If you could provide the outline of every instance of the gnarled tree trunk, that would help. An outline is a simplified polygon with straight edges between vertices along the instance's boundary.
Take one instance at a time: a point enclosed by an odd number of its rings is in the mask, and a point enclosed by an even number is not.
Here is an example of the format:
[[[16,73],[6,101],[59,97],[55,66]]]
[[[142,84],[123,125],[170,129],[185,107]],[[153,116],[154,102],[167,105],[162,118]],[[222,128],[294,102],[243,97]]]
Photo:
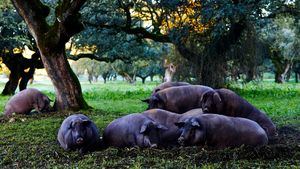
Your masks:
[[[83,97],[81,87],[78,79],[74,72],[72,70],[66,58],[64,48],[62,48],[62,51],[58,52],[51,52],[51,54],[47,52],[45,53],[48,55],[44,55],[43,49],[41,50],[41,54],[45,68],[54,86],[56,94],[55,106],[57,110],[78,110],[83,108],[87,108],[88,106]]]

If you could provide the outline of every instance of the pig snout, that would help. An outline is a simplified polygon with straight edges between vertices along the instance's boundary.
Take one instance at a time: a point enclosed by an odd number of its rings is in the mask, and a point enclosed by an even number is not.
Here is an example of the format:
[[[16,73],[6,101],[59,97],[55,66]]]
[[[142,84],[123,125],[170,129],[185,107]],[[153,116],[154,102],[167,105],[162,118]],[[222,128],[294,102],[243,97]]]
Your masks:
[[[183,146],[184,144],[184,136],[183,138],[182,136],[178,138],[178,143]]]
[[[78,144],[79,145],[84,143],[84,139],[81,137],[80,137],[76,139],[76,144]]]

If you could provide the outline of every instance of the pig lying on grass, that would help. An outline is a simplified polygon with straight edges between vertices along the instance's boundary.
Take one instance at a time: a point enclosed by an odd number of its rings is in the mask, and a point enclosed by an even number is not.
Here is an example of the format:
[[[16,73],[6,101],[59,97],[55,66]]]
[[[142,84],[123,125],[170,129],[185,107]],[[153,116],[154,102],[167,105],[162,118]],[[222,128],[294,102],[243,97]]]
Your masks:
[[[97,149],[101,148],[101,143],[99,133],[99,131],[95,124],[86,116],[82,114],[75,114],[66,118],[63,122],[58,132],[58,134],[57,139],[60,144],[61,147],[65,150],[79,150],[80,154],[84,153],[88,151],[93,151]]]
[[[121,147],[142,147],[140,148],[156,147],[160,140],[160,134],[162,130],[167,130],[166,126],[161,125],[149,118],[144,115],[138,113],[127,115],[113,121],[105,128],[103,138],[105,146]]]
[[[187,118],[183,117],[176,125],[180,128],[181,132],[178,142],[182,145],[189,145],[187,146],[197,145],[204,146],[205,144],[209,146],[217,148],[236,147],[243,145],[256,146],[262,146],[268,144],[268,138],[266,132],[255,122],[251,120],[243,118],[233,117],[229,117],[221,115],[215,114],[204,114],[197,117],[191,117]]]

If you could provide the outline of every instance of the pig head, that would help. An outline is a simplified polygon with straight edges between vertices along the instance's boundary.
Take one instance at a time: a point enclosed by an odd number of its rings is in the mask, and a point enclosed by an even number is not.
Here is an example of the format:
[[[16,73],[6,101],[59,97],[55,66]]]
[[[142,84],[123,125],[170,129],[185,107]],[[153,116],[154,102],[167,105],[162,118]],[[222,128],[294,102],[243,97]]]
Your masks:
[[[183,146],[202,145],[206,144],[205,143],[206,135],[205,125],[203,125],[199,118],[192,117],[182,121],[176,122],[175,124],[180,130],[181,134],[179,138],[178,139],[178,143]]]
[[[36,101],[34,105],[34,106],[36,110],[36,111],[43,112],[48,112],[52,109],[51,108],[50,102],[53,100],[50,100],[47,96],[43,94],[39,94],[36,99]]]

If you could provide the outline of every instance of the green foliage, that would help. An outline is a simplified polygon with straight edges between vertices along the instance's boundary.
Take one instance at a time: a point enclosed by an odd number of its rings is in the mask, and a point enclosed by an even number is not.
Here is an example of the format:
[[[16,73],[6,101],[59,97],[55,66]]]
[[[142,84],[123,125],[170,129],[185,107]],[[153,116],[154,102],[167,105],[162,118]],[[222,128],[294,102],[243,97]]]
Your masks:
[[[16,116],[15,122],[10,122],[0,116],[0,168],[10,168],[14,167],[25,168],[91,168],[95,167],[106,168],[214,168],[282,168],[287,167],[296,168],[300,165],[299,140],[296,139],[297,133],[300,128],[299,124],[300,118],[299,110],[300,94],[300,88],[299,84],[287,84],[281,85],[264,82],[264,83],[242,85],[238,84],[231,85],[233,89],[248,100],[248,101],[266,112],[274,120],[281,132],[284,126],[292,126],[295,128],[287,128],[283,131],[287,132],[282,136],[283,142],[280,144],[271,145],[256,149],[248,147],[243,147],[234,149],[216,150],[212,150],[208,148],[201,149],[197,147],[162,149],[136,149],[138,148],[122,149],[108,148],[108,149],[91,153],[81,156],[76,152],[67,152],[60,148],[56,141],[56,135],[59,127],[62,122],[71,112],[47,114],[38,114],[30,116]],[[103,85],[98,85],[83,84],[84,96],[88,103],[95,108],[92,110],[82,112],[89,116],[103,132],[104,127],[114,119],[127,114],[145,111],[146,105],[139,100],[149,96],[152,90],[157,84],[143,85],[139,83],[135,85],[131,85],[124,83],[109,82],[109,84]],[[54,95],[48,88],[52,86],[46,86],[34,85],[39,88],[53,99]],[[6,96],[0,96],[1,103],[0,108],[2,112],[4,103],[10,98]]]
[[[29,33],[25,23],[12,6],[10,2],[6,2],[8,3],[2,7],[4,8],[0,8],[0,37],[1,35],[0,44],[0,52],[4,52],[3,50],[5,49],[11,51],[15,48],[21,48],[21,49],[26,45],[27,45],[32,48],[32,42],[33,40]]]
[[[300,43],[300,21],[297,21],[294,17],[290,16],[286,16],[282,15],[283,16],[279,16],[273,20],[268,24],[261,30],[261,36],[264,40],[268,42],[272,51],[279,51],[281,56],[283,60],[298,61],[300,60],[300,51],[299,47]]]

